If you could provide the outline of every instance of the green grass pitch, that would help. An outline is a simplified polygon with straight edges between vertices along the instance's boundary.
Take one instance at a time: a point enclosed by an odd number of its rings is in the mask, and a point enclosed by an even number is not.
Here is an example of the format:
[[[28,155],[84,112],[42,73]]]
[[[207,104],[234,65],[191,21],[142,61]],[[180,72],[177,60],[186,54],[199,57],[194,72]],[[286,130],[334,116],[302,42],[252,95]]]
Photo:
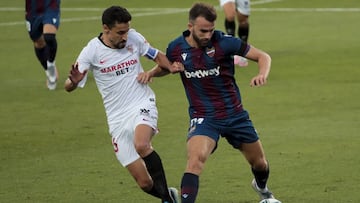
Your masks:
[[[116,160],[108,133],[105,115],[101,99],[91,76],[84,89],[79,89],[70,94],[63,90],[63,83],[67,77],[70,66],[86,43],[101,32],[100,16],[104,8],[114,4],[128,7],[133,16],[132,27],[142,33],[152,45],[165,51],[168,42],[179,35],[187,26],[187,11],[194,1],[187,0],[177,1],[167,0],[145,1],[82,0],[62,1],[61,27],[57,35],[58,45],[57,64],[60,75],[57,91],[48,91],[45,85],[45,75],[33,51],[33,47],[24,26],[24,1],[2,0],[0,4],[0,156],[0,202],[8,203],[21,202],[67,202],[71,203],[108,202],[144,203],[160,201],[140,191],[128,173]],[[249,88],[249,80],[257,71],[255,63],[250,62],[249,67],[237,69],[236,77],[242,93],[244,106],[248,111],[261,137],[271,168],[269,187],[283,203],[360,203],[360,135],[360,36],[360,0],[316,0],[310,1],[288,0],[253,0],[249,43],[270,53],[273,59],[272,68],[267,86],[260,88]],[[187,113],[187,102],[178,75],[172,75],[162,78],[156,78],[151,85],[157,96],[159,112],[159,134],[153,141],[155,148],[162,157],[167,175],[169,186],[179,187],[186,160],[185,142],[188,118]],[[259,201],[250,184],[252,177],[249,167],[240,153],[221,140],[217,150],[208,161],[202,175],[197,203],[255,203]],[[218,7],[217,28],[223,30],[223,13],[218,6],[218,0],[208,0]],[[154,62],[143,60],[144,69],[150,69]]]

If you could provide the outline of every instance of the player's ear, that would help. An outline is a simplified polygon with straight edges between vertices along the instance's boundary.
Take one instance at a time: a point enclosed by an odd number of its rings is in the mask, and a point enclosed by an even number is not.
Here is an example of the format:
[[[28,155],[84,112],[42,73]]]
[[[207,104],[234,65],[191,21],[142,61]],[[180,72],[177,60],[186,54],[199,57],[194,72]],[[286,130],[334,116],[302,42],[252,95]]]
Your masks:
[[[193,26],[193,25],[190,21],[188,24],[188,30],[191,30]]]
[[[110,32],[110,28],[105,24],[103,24],[103,32],[107,34]]]

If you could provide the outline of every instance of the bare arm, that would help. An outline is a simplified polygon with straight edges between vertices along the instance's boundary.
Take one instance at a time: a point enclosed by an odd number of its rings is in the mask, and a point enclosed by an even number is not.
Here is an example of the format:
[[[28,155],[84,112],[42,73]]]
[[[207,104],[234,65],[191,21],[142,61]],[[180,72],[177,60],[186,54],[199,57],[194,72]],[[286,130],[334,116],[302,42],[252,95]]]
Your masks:
[[[161,77],[166,75],[170,73],[170,72],[168,69],[160,67],[161,66],[157,65],[150,70],[139,74],[137,77],[138,82],[145,84],[151,82],[153,77]],[[175,62],[171,65],[177,67],[177,69],[182,70],[184,69],[183,64],[182,64],[179,62]]]
[[[141,73],[137,76],[137,80],[139,83],[146,84],[150,82],[152,82],[152,78],[155,77],[161,77],[166,75],[170,73],[176,73],[180,72],[184,70],[184,65],[179,62],[175,62],[171,63],[168,59],[166,55],[160,51],[159,50],[158,54],[154,60],[157,63],[151,70]]]
[[[161,77],[166,75],[170,73],[171,72],[167,69],[163,68],[158,65],[155,66],[150,70],[148,72],[151,76],[152,77]]]
[[[155,59],[154,60],[157,64],[159,66],[163,69],[167,69],[170,73],[175,73],[180,72],[184,70],[184,67],[178,63],[177,62],[171,63],[168,59],[165,54],[160,51],[159,51]],[[156,72],[158,72],[157,70]]]
[[[250,82],[250,86],[261,86],[266,84],[268,76],[270,72],[271,64],[271,59],[270,55],[263,51],[254,47],[251,47],[248,53],[247,53],[245,57],[258,63],[259,72],[256,76],[252,78]]]

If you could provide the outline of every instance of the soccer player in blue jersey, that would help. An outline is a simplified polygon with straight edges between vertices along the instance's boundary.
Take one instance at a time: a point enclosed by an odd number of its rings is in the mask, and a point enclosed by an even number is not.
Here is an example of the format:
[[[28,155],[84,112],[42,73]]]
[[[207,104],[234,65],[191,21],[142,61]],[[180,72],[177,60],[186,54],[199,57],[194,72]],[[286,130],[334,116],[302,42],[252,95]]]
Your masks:
[[[234,78],[235,69],[232,55],[240,55],[258,63],[259,73],[250,80],[250,87],[261,86],[266,84],[271,64],[271,57],[266,53],[248,44],[240,39],[227,35],[215,29],[216,12],[213,6],[205,3],[195,3],[189,13],[188,30],[184,31],[182,35],[171,42],[167,49],[167,56],[171,62],[181,62],[184,66],[184,71],[180,73],[182,82],[188,99],[190,120],[187,141],[187,161],[186,168],[181,181],[181,195],[182,203],[193,203],[196,199],[199,187],[199,177],[209,156],[216,150],[219,139],[223,137],[236,149],[242,153],[250,165],[254,178],[251,185],[262,199],[275,198],[267,186],[267,182],[269,175],[269,165],[257,133],[247,111],[243,107],[239,89]],[[165,75],[166,71],[160,67],[156,67],[148,72],[150,78]]]
[[[34,44],[35,53],[37,57],[45,71],[47,79],[47,86],[50,91],[56,89],[56,84],[58,77],[58,73],[55,64],[55,59],[57,50],[57,46],[56,33],[59,27],[60,21],[60,0],[26,0],[25,11],[26,26],[30,37]]]

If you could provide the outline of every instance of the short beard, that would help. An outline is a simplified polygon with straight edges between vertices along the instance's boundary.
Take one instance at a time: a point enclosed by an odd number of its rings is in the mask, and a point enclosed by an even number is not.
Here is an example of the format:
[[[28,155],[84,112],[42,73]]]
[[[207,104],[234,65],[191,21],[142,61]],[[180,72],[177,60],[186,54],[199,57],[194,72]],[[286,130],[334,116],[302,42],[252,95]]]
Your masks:
[[[113,47],[119,49],[121,49],[125,47],[126,45],[126,41],[122,41],[117,43],[114,43],[111,39],[110,42],[111,42]]]
[[[209,41],[208,41],[205,43],[199,38],[195,35],[193,35],[193,38],[195,42],[196,42],[199,47],[206,47],[207,46]]]

